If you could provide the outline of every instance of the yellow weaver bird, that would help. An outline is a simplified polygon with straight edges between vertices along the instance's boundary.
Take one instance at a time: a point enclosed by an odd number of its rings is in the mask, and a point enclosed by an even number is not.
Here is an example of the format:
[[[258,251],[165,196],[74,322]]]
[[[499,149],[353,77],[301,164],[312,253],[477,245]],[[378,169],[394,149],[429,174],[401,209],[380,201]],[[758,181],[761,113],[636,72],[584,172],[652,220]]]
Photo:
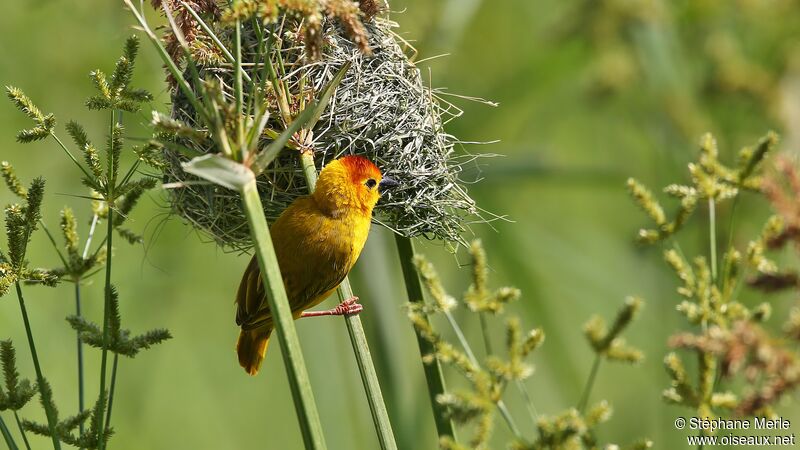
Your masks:
[[[269,228],[289,303],[295,318],[359,313],[362,308],[355,297],[345,300],[332,310],[304,312],[325,299],[336,289],[354,265],[360,254],[367,239],[374,207],[384,189],[398,185],[396,181],[382,175],[379,169],[366,158],[358,156],[346,156],[328,163],[320,173],[314,194],[296,199]],[[245,271],[236,296],[236,323],[242,328],[236,346],[240,365],[251,375],[257,374],[266,352],[273,324],[258,262],[254,255]]]

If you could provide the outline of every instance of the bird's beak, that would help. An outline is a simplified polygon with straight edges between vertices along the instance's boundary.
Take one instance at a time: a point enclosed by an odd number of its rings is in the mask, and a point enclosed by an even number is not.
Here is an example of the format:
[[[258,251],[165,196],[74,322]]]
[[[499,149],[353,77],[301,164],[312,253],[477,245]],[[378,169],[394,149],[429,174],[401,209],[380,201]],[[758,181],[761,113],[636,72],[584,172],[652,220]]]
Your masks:
[[[391,178],[387,177],[383,177],[378,186],[378,190],[380,194],[381,193],[385,192],[388,188],[389,189],[397,186],[401,184],[397,181]]]

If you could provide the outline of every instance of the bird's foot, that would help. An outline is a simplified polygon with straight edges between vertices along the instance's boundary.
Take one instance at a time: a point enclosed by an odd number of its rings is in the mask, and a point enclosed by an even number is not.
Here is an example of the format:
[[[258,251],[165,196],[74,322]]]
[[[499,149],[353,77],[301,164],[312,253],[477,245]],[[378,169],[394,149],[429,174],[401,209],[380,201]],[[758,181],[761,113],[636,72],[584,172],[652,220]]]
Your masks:
[[[363,310],[363,306],[358,302],[359,298],[354,296],[343,301],[334,308],[329,310],[319,311],[308,311],[302,313],[301,317],[313,317],[339,315],[352,315],[357,314]]]
[[[337,315],[351,315],[360,313],[363,309],[363,305],[358,302],[360,298],[353,296],[343,301],[333,309],[339,312]]]

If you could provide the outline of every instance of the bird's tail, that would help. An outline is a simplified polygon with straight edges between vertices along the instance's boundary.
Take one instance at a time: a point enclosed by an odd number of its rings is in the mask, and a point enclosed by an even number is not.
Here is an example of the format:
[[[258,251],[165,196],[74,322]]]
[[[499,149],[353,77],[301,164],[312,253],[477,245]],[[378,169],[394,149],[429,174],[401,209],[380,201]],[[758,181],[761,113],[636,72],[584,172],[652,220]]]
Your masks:
[[[268,345],[272,328],[259,328],[252,330],[242,330],[237,341],[236,348],[240,365],[251,375],[257,374],[264,358]]]

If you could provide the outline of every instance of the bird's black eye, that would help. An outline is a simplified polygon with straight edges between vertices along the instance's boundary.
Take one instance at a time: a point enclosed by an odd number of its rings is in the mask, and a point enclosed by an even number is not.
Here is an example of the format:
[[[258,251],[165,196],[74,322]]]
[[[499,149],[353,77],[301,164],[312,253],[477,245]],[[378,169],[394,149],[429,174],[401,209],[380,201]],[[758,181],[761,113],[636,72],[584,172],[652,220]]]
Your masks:
[[[376,180],[371,178],[364,183],[370,189],[374,188],[377,184]]]

